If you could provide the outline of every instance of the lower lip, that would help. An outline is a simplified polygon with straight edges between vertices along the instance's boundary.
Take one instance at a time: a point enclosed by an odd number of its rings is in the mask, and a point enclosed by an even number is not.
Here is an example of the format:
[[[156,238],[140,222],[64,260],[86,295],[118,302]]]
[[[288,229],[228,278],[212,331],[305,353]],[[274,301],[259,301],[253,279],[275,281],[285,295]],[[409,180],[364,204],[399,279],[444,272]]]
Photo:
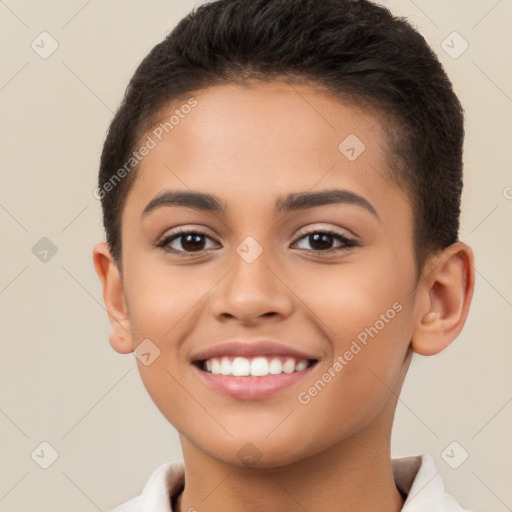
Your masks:
[[[270,375],[262,377],[248,376],[239,377],[214,374],[204,371],[193,365],[194,370],[199,373],[199,377],[210,387],[219,392],[237,399],[246,400],[254,400],[263,399],[296,384],[309,375],[312,370],[316,365],[315,363],[304,370],[287,374],[283,373],[276,375]]]

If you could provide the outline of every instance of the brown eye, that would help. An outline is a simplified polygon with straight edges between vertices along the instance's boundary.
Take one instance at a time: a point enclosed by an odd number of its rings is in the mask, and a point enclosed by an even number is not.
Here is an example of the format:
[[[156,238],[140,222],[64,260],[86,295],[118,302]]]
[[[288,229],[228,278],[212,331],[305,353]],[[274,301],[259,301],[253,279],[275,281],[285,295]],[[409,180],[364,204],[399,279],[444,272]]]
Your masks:
[[[197,231],[181,231],[168,236],[158,243],[157,246],[167,252],[176,253],[189,253],[200,252],[208,249],[212,247],[207,247],[207,240],[214,240],[205,233]]]
[[[328,231],[313,231],[308,233],[303,234],[299,239],[300,240],[306,239],[310,246],[313,252],[336,252],[345,250],[356,245],[355,242],[340,234]],[[342,243],[336,247],[331,246],[337,241]],[[303,246],[298,248],[304,248]]]
[[[189,233],[191,234],[180,235],[174,239],[181,239],[180,243],[182,248],[187,251],[191,251],[204,250],[205,242],[203,235],[195,233]]]

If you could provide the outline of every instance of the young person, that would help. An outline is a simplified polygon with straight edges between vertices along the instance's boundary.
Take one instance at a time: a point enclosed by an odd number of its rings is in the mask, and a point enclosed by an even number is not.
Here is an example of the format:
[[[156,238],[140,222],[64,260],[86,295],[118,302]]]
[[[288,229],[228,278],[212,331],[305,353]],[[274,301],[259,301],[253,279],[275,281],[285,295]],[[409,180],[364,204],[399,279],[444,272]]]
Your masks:
[[[143,382],[154,403],[179,433],[184,460],[165,463],[153,473],[140,495],[114,509],[118,512],[209,511],[458,511],[465,510],[447,493],[430,455],[390,459],[390,438],[396,403],[413,354],[434,355],[449,345],[463,329],[474,290],[473,250],[458,239],[462,178],[463,110],[441,65],[425,41],[404,19],[367,0],[221,0],[198,6],[142,61],[110,126],[101,159],[97,196],[101,198],[107,242],[95,245],[93,257],[111,323],[110,345],[121,354],[135,353]]]

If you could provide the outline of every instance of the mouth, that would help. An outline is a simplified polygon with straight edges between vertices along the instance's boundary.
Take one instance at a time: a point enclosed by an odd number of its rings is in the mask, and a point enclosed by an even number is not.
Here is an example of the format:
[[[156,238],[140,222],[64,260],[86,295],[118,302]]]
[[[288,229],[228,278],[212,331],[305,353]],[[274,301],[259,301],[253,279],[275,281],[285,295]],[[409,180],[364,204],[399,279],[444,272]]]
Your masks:
[[[224,395],[241,400],[258,400],[266,398],[280,391],[295,385],[309,374],[319,361],[315,359],[296,358],[288,356],[268,355],[263,354],[249,357],[227,355],[194,361],[193,365],[202,381],[211,389]]]

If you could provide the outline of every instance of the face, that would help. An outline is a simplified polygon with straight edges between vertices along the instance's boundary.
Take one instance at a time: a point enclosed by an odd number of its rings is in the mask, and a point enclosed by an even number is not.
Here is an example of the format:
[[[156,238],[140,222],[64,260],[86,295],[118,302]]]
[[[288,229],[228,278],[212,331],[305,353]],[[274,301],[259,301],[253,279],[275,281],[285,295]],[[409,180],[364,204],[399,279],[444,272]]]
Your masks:
[[[232,464],[242,464],[247,451],[269,467],[297,461],[343,442],[383,417],[392,396],[390,391],[402,377],[416,312],[412,211],[405,193],[387,179],[387,145],[378,118],[307,87],[265,83],[248,88],[234,85],[215,86],[195,93],[196,105],[190,109],[174,105],[160,114],[165,121],[180,109],[179,122],[160,140],[149,132],[157,143],[142,160],[122,213],[123,283],[133,349],[148,353],[146,364],[137,361],[145,387],[159,409],[187,441],[207,455]]]

